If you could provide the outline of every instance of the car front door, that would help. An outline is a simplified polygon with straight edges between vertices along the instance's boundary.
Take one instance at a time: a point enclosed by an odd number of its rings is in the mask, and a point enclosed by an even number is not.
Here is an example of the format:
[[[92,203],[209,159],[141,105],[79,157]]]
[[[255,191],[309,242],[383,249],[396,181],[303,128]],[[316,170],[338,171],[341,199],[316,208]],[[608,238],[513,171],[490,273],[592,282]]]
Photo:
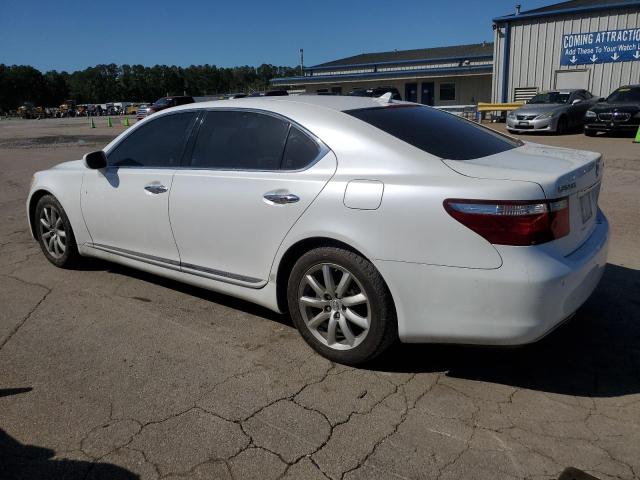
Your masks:
[[[266,283],[274,257],[286,234],[330,179],[336,168],[336,159],[333,153],[312,136],[283,118],[253,111],[215,109],[208,112],[199,130],[188,164],[176,173],[170,198],[170,218],[177,245],[181,255],[183,271],[217,280],[258,288]]]
[[[137,260],[179,269],[179,256],[171,230],[168,213],[168,203],[175,169],[179,166],[187,140],[195,120],[196,112],[181,112],[161,116],[149,120],[132,132],[107,153],[108,168],[99,170],[89,170],[84,174],[81,195],[82,212],[92,239],[92,247]]]
[[[591,105],[591,103],[587,101],[587,98],[583,90],[579,90],[572,93],[569,99],[570,106],[569,107],[569,116],[570,126],[579,126],[583,125],[584,121],[584,115],[586,111]],[[579,100],[579,102],[573,103],[575,100]]]

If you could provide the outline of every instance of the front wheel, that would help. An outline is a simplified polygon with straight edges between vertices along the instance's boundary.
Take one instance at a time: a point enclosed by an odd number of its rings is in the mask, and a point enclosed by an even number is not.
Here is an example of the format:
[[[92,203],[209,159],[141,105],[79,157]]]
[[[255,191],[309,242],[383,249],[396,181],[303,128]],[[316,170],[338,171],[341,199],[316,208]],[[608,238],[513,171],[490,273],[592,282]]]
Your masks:
[[[370,361],[388,348],[397,338],[397,320],[390,293],[379,272],[370,262],[354,252],[336,247],[322,247],[310,251],[303,255],[294,266],[289,279],[287,297],[290,312],[295,325],[307,343],[324,357],[339,363],[354,365]]]
[[[568,128],[568,122],[566,117],[565,116],[561,116],[558,120],[557,126],[556,129],[556,134],[560,135],[564,135],[567,132]]]
[[[593,130],[588,129],[584,129],[584,133],[586,136],[593,137],[597,135],[597,132]]]
[[[43,252],[46,258],[55,265],[62,268],[68,268],[74,266],[79,262],[80,258],[72,228],[68,218],[64,210],[56,198],[51,195],[45,195],[38,202],[35,211],[35,224],[36,236]]]

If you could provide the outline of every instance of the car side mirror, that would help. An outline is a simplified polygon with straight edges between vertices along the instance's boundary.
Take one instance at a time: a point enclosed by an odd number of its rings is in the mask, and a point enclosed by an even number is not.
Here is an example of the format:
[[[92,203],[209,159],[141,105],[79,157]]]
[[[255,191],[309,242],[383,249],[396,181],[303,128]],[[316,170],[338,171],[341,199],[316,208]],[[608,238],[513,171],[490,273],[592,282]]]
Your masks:
[[[572,101],[572,105],[574,105],[581,102],[581,99],[575,99]]]
[[[606,99],[604,97],[600,97],[598,100],[598,102],[604,102]]]
[[[105,153],[102,150],[93,152],[84,155],[83,159],[86,166],[90,169],[101,169],[107,167],[107,158]]]

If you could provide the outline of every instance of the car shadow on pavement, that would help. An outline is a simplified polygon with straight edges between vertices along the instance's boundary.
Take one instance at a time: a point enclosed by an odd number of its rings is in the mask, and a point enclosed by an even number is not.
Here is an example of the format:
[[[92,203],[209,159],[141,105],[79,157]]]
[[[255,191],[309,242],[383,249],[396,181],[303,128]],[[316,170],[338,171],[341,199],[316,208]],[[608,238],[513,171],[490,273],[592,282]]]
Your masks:
[[[139,476],[128,470],[112,464],[54,458],[55,452],[50,449],[21,443],[0,428],[0,477],[4,480],[55,480],[59,479],[72,480],[80,479],[129,480],[139,479]]]
[[[293,323],[288,315],[279,314],[262,306],[234,297],[220,293],[215,292],[174,280],[124,266],[119,264],[115,264],[100,260],[94,259],[90,259],[96,261],[95,269],[99,269],[98,264],[102,265],[102,269],[115,274],[123,275],[141,280],[189,295],[252,315],[260,317],[294,328]]]
[[[427,344],[397,344],[384,354],[359,368],[376,371],[412,373],[445,372],[447,376],[513,386],[546,392],[589,397],[610,397],[640,393],[640,287],[640,270],[608,264],[599,287],[572,319],[538,342],[520,347],[485,347]],[[101,262],[103,268],[114,273],[128,276],[168,288],[294,328],[289,315],[282,315],[249,302],[116,264]]]
[[[500,384],[574,396],[609,397],[640,393],[640,270],[608,264],[599,287],[571,320],[538,342],[527,346],[508,348],[491,348],[437,345],[399,344],[365,368],[391,372],[445,372],[447,376]]]

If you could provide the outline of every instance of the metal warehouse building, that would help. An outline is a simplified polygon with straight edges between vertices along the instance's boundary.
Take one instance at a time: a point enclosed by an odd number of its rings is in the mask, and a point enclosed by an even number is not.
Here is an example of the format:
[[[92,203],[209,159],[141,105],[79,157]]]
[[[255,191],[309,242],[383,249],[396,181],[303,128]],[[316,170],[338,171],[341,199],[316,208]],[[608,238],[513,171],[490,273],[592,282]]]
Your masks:
[[[491,97],[493,58],[494,46],[490,43],[477,44],[410,50],[373,53],[366,53],[305,68],[303,76],[272,79],[273,87],[293,89],[304,89],[309,93],[324,93],[345,94],[352,90],[382,87],[396,87],[404,100],[423,103],[429,105],[451,105],[470,104],[489,101]]]
[[[520,12],[518,6],[514,14],[493,19],[494,37],[494,65],[492,91],[492,102],[508,102],[528,99],[539,91],[557,88],[585,88],[597,96],[606,96],[621,85],[640,83],[640,0],[573,0],[532,10]]]

